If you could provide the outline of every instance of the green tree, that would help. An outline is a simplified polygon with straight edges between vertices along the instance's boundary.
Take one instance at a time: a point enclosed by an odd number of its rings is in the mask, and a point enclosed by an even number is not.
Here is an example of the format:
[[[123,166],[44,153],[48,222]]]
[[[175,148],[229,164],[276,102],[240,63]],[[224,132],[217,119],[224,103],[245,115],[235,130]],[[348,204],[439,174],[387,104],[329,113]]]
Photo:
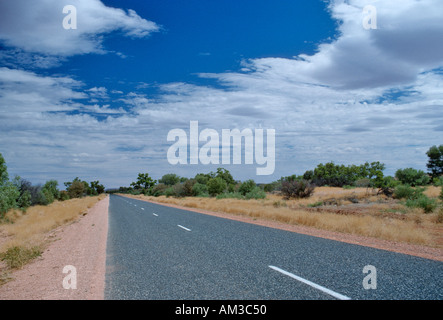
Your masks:
[[[443,175],[443,145],[438,146],[438,147],[434,145],[426,153],[429,159],[427,164],[427,168],[428,168],[431,174],[432,178],[439,177],[437,176]]]
[[[90,184],[90,188],[93,195],[98,195],[103,193],[105,189],[103,185],[98,181],[91,181]]]
[[[1,153],[0,154],[0,186],[5,184],[9,179],[9,175],[8,175],[6,163]]]
[[[220,177],[214,177],[216,178],[212,178],[208,181],[207,186],[209,195],[214,196],[215,196],[218,194],[222,193],[226,190],[227,186],[227,184],[225,180]]]
[[[163,184],[168,186],[172,186],[179,182],[180,182],[180,178],[178,175],[171,173],[161,176],[163,177],[157,181],[160,183],[164,183]]]
[[[13,208],[17,208],[17,201],[20,197],[20,193],[16,186],[11,182],[9,180],[9,175],[8,175],[6,163],[1,153],[0,155],[0,218],[2,218],[7,211]]]
[[[41,191],[44,196],[46,200],[46,204],[50,204],[60,197],[59,190],[57,189],[58,183],[56,180],[50,180],[48,181],[47,181],[41,190]]]
[[[398,169],[395,174],[395,176],[401,183],[410,185],[411,186],[422,186],[428,184],[430,180],[429,176],[423,171],[421,170],[417,170],[413,168],[406,168],[404,169]]]
[[[69,197],[69,198],[73,199],[74,198],[78,198],[82,197],[87,194],[87,193],[89,186],[86,182],[82,181],[77,177],[71,182],[64,182],[65,186],[67,186],[67,190]]]
[[[256,186],[256,184],[253,179],[249,179],[241,184],[238,190],[238,192],[239,192],[244,196],[248,193],[252,191],[253,191]]]
[[[145,193],[148,192],[149,189],[155,185],[157,181],[152,179],[149,175],[148,173],[139,173],[136,182],[132,182],[131,185],[134,189],[139,190],[140,190]]]
[[[235,185],[236,182],[231,174],[227,169],[221,168],[217,168],[216,173],[216,177],[220,177],[221,178],[225,181],[228,186],[231,185]]]
[[[209,174],[198,173],[194,178],[198,184],[206,185],[209,180],[210,179],[214,177]]]

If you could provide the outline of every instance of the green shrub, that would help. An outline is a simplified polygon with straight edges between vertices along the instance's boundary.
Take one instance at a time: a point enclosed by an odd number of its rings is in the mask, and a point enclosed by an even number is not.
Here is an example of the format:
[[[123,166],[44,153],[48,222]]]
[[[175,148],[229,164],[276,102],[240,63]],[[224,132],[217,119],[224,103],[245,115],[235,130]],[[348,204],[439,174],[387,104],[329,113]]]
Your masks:
[[[428,184],[430,180],[429,176],[423,171],[422,170],[418,170],[411,168],[406,168],[404,169],[400,169],[396,171],[395,176],[402,184],[408,184],[412,186],[422,186]]]
[[[395,187],[393,195],[394,198],[399,199],[410,199],[413,195],[415,192],[415,191],[411,186],[402,184]]]
[[[62,190],[61,192],[60,190],[59,199],[61,201],[65,201],[70,199],[69,196],[68,192],[64,190]]]
[[[262,199],[266,198],[266,193],[260,187],[256,186],[249,192],[245,194],[245,198],[248,199]]]
[[[430,213],[434,211],[438,205],[436,200],[435,199],[431,199],[425,195],[422,195],[417,198],[413,199],[409,199],[405,202],[407,207],[417,208],[421,208],[423,209],[425,213]]]
[[[3,218],[4,214],[9,211],[9,210],[17,207],[17,200],[19,199],[20,193],[18,189],[11,183],[10,182],[6,182],[5,184],[0,186],[0,218]]]
[[[150,190],[150,194],[155,197],[162,196],[160,195],[165,195],[165,192],[168,187],[168,186],[163,183],[160,183],[156,185]]]
[[[193,185],[192,190],[195,196],[201,197],[204,196],[209,196],[208,189],[206,185],[198,182],[197,182]]]
[[[432,181],[432,182],[434,185],[435,186],[443,186],[443,176],[439,176],[441,177],[434,177]]]
[[[208,181],[207,186],[209,195],[214,196],[215,196],[222,193],[226,190],[227,186],[227,184],[225,180],[220,177],[214,177],[216,178],[212,178]]]
[[[256,183],[254,182],[255,181],[251,179],[246,181],[241,184],[238,190],[240,194],[241,193],[244,196],[248,193],[252,191],[256,186]]]

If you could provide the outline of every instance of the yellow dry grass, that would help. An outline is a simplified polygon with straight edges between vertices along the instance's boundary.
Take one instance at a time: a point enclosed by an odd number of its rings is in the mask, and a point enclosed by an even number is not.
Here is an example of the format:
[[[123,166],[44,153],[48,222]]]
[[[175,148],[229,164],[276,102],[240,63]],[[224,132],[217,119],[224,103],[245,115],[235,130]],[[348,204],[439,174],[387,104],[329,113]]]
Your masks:
[[[428,214],[423,214],[420,210],[407,208],[397,201],[378,195],[372,190],[364,188],[347,189],[327,187],[318,187],[312,196],[306,199],[284,200],[281,195],[268,194],[266,199],[258,200],[224,199],[190,197],[182,198],[151,197],[140,195],[131,197],[163,203],[173,204],[185,207],[201,209],[216,212],[227,213],[263,219],[268,219],[290,224],[306,226],[324,230],[333,231],[394,241],[438,247],[442,247],[438,240],[441,236],[441,225],[436,222],[438,213]],[[431,187],[427,189],[428,196],[434,196],[440,194],[440,188]],[[334,204],[327,206],[322,206],[318,208],[312,208],[308,206],[319,202]],[[358,205],[353,204],[349,199],[358,199]]]
[[[0,245],[0,252],[4,252],[8,249],[14,247],[20,247],[29,248],[43,245],[49,232],[60,226],[74,221],[83,214],[86,214],[88,209],[95,205],[99,200],[103,199],[105,195],[81,198],[62,201],[57,201],[47,206],[35,206],[28,208],[25,213],[18,210],[13,210],[7,213],[5,221],[10,221],[0,225],[0,235],[2,235]]]

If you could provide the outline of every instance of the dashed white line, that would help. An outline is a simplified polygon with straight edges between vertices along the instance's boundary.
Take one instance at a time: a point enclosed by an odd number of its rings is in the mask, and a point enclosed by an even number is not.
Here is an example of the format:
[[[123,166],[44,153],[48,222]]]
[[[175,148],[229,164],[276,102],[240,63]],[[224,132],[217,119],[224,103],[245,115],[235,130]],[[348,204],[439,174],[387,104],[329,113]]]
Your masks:
[[[141,208],[141,210],[146,210],[143,208]]]
[[[158,214],[154,213],[152,214],[157,217],[158,217]]]
[[[335,292],[329,289],[314,283],[310,281],[295,275],[289,272],[274,266],[268,266],[272,269],[279,272],[292,278],[308,285],[312,287],[330,295],[338,299],[343,300],[349,300],[352,299],[346,296]]]
[[[189,229],[183,226],[179,225],[176,225],[179,227],[187,231],[191,231],[191,229]]]

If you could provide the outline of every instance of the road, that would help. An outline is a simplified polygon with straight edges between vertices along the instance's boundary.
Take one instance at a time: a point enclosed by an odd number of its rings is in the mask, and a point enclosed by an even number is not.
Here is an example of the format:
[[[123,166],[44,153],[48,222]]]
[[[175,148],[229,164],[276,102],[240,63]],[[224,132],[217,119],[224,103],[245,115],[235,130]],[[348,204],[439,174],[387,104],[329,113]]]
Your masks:
[[[357,300],[441,300],[443,296],[443,263],[407,255],[300,234],[197,213],[115,195],[111,195],[109,210],[109,225],[107,249],[107,266],[105,298],[117,300],[127,299],[164,300],[300,300],[348,299]]]

